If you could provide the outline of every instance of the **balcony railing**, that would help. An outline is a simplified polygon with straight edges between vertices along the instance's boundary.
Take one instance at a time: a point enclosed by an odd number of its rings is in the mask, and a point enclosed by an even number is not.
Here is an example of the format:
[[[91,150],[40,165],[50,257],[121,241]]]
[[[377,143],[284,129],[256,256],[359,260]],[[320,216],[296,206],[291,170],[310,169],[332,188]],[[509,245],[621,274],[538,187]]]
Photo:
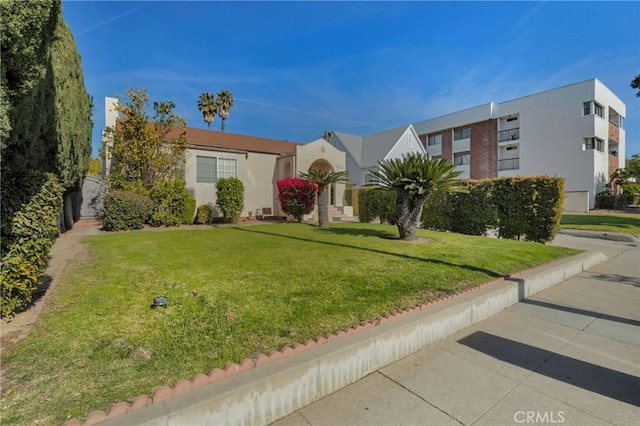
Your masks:
[[[513,128],[515,129],[511,129],[500,131],[498,133],[498,142],[510,141],[519,139],[519,128]]]
[[[503,170],[514,170],[519,169],[519,158],[513,158],[511,159],[506,159],[498,160],[498,170],[502,171]]]

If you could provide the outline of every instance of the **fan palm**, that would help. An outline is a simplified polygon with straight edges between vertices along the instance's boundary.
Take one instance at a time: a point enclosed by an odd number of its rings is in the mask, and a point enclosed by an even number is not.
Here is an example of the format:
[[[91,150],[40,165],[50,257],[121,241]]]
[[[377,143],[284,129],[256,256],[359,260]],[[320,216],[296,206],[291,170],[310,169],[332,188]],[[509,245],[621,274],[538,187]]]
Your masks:
[[[229,115],[231,109],[234,103],[233,95],[227,90],[222,90],[217,96],[216,102],[217,108],[217,113],[221,119],[221,131],[224,132],[225,122]]]
[[[214,120],[216,114],[217,108],[215,96],[212,94],[207,92],[203,92],[200,96],[198,100],[198,109],[202,112],[204,121],[206,122],[209,130],[211,124]]]
[[[348,174],[346,171],[330,172],[315,170],[311,170],[306,173],[300,172],[298,177],[314,183],[318,185],[317,195],[318,217],[319,227],[329,227],[328,206],[328,194],[327,187],[336,183],[347,183]]]
[[[396,203],[397,225],[401,240],[415,240],[417,236],[417,228],[422,212],[425,201],[430,194],[436,191],[463,192],[468,191],[465,187],[458,185],[457,179],[461,172],[455,170],[456,166],[443,159],[432,159],[427,154],[414,153],[404,155],[399,159],[389,159],[378,162],[379,170],[370,172],[383,188],[396,191]]]

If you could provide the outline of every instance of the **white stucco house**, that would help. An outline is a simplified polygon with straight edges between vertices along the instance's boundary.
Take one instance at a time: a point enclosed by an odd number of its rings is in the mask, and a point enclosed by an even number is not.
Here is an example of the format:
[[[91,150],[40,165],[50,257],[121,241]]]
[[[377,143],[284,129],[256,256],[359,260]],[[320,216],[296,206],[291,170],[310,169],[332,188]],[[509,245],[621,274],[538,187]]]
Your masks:
[[[214,215],[218,215],[215,208],[217,179],[225,177],[235,177],[243,182],[245,189],[244,209],[241,216],[245,218],[260,216],[287,217],[281,209],[277,197],[277,181],[282,178],[296,176],[301,172],[312,170],[333,171],[345,171],[345,153],[321,139],[304,144],[251,136],[186,127],[187,150],[184,174],[186,186],[198,205],[209,204],[214,208]],[[330,213],[332,217],[349,217],[352,210],[344,207],[344,184],[336,184],[330,188]],[[115,127],[117,116],[114,107],[118,101],[116,98],[106,98],[106,127]],[[106,160],[104,166],[105,175],[109,172],[110,160]],[[103,144],[108,148],[108,141],[103,139]]]

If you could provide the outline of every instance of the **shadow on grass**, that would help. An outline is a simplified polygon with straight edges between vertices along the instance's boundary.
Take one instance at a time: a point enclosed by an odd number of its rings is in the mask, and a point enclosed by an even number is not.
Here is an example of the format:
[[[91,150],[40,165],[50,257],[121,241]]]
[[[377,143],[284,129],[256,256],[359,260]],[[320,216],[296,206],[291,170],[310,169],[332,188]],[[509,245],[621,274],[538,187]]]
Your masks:
[[[640,406],[640,381],[638,377],[557,353],[484,332],[477,331],[457,341],[458,343],[483,353],[501,361],[524,368],[543,376],[595,393],[636,406]]]
[[[498,273],[490,270],[469,265],[459,264],[438,260],[385,251],[353,245],[318,240],[287,235],[242,227],[237,227],[233,229],[245,232],[256,233],[301,241],[360,250],[373,253],[398,257],[405,259],[431,263],[470,270],[470,271],[482,273],[494,278],[503,277],[504,275]],[[339,231],[334,234],[350,235],[369,236],[389,239],[393,234],[388,232],[382,231],[343,227]],[[333,233],[329,228],[325,233]]]

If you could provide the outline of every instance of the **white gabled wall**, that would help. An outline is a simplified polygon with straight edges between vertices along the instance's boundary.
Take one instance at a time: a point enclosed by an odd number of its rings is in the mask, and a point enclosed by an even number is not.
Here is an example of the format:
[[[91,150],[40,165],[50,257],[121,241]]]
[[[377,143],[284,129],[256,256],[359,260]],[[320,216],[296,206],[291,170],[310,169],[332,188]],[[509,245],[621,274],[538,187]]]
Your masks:
[[[403,155],[416,152],[419,153],[424,153],[426,152],[415,131],[411,125],[406,130],[387,154],[382,160],[397,158],[401,158]]]

